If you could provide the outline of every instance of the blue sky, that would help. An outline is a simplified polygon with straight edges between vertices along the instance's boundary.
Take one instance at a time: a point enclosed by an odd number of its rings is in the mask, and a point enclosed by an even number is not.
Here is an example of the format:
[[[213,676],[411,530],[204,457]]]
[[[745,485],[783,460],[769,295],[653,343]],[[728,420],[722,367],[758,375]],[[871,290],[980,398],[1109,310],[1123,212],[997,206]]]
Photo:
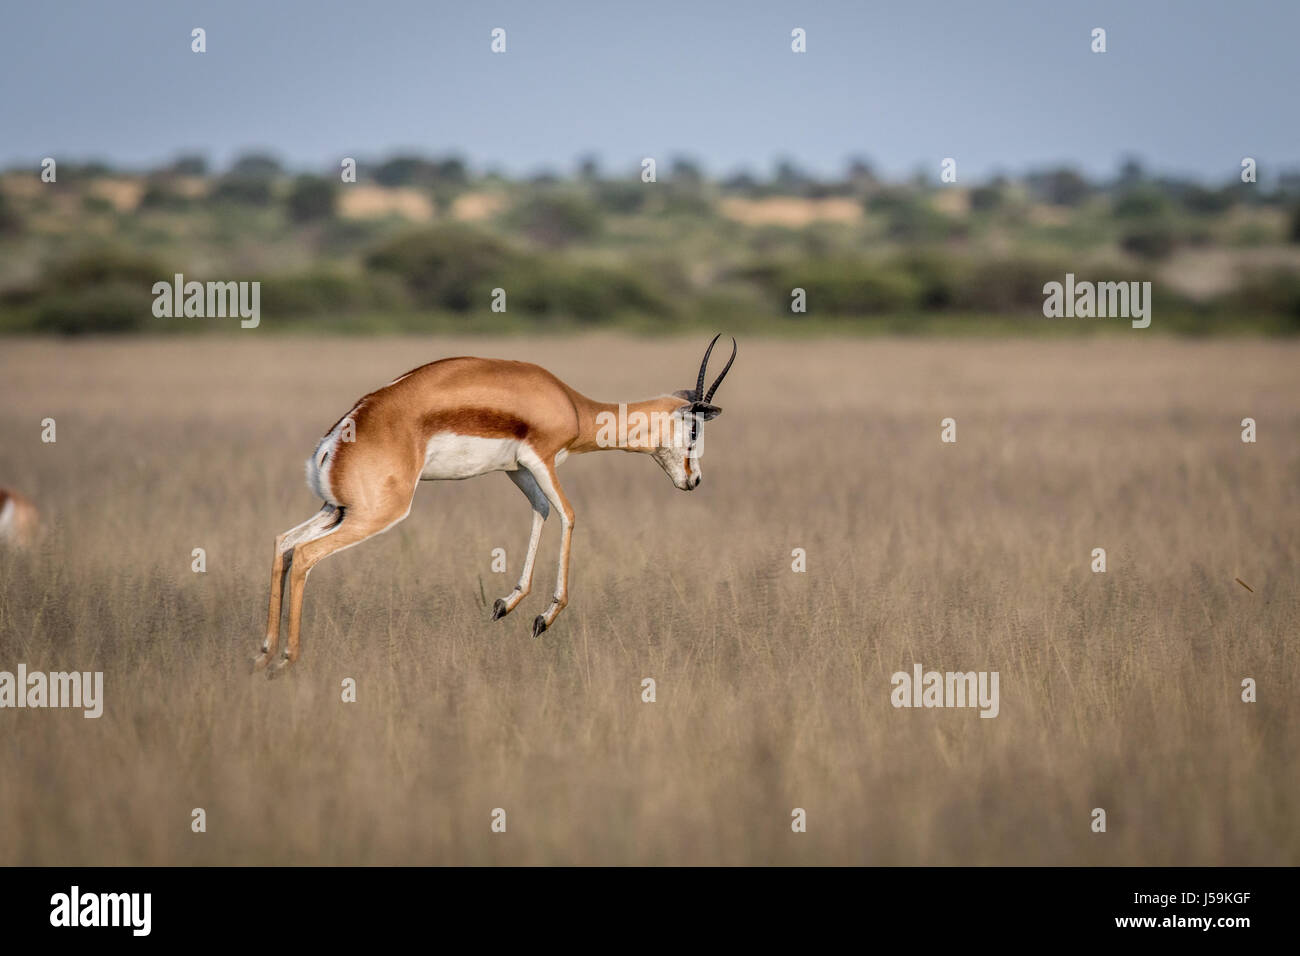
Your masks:
[[[632,169],[642,156],[696,158],[712,173],[766,172],[783,156],[819,174],[839,173],[850,156],[864,156],[889,176],[937,172],[941,158],[956,157],[960,181],[1065,162],[1093,174],[1111,174],[1124,156],[1138,155],[1150,168],[1218,181],[1236,175],[1243,155],[1259,159],[1262,179],[1299,165],[1300,3],[1124,0],[1120,2],[886,2],[731,0],[628,2],[376,0],[369,2],[121,0],[10,4],[0,25],[0,165],[36,165],[43,156],[147,165],[198,150],[220,164],[251,148],[267,148],[295,167],[334,168],[342,156],[377,157],[404,149],[465,156],[474,166],[518,173],[572,170],[578,157],[591,152],[610,170]],[[190,29],[207,29],[208,53],[190,53]],[[493,27],[507,30],[508,53],[488,51]],[[1090,52],[1090,31],[1106,28],[1109,52]],[[790,52],[790,30],[807,30],[808,53]]]

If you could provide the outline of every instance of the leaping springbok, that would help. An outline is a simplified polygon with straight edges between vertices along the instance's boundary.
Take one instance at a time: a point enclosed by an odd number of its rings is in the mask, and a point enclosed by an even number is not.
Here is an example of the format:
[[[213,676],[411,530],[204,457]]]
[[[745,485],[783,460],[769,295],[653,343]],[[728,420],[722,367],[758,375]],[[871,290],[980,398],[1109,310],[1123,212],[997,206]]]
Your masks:
[[[267,634],[253,668],[264,668],[275,654],[279,638],[284,584],[288,577],[290,596],[287,648],[271,675],[298,659],[302,601],[308,572],[325,557],[392,528],[409,514],[416,487],[421,480],[459,480],[503,470],[528,499],[534,509],[528,550],[517,586],[494,604],[493,620],[507,616],[529,593],[542,526],[553,506],[559,511],[562,527],[556,590],[548,609],[533,620],[532,636],[542,635],[568,603],[567,582],[574,513],[559,484],[556,469],[569,455],[614,448],[651,455],[681,491],[694,490],[701,482],[698,445],[701,424],[722,412],[710,402],[737,355],[735,339],[730,360],[707,391],[703,390],[707,365],[718,334],[706,349],[695,388],[629,404],[600,403],[584,396],[541,367],[525,362],[467,357],[449,358],[419,367],[361,399],[324,435],[306,466],[308,484],[325,502],[314,517],[278,536],[275,540]]]

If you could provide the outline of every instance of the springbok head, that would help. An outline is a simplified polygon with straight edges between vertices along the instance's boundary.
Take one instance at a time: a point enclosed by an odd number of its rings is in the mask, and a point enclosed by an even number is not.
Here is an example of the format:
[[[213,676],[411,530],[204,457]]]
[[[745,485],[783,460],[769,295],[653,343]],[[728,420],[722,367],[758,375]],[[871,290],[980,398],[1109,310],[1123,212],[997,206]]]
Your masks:
[[[695,388],[674,392],[673,396],[686,401],[673,412],[675,440],[661,444],[654,454],[656,460],[680,490],[692,490],[700,484],[702,477],[700,466],[700,434],[702,423],[716,418],[723,410],[712,403],[713,397],[735,360],[738,346],[733,337],[733,351],[724,368],[705,392],[704,385],[711,352],[721,336],[720,332],[712,340],[707,348],[700,366]]]

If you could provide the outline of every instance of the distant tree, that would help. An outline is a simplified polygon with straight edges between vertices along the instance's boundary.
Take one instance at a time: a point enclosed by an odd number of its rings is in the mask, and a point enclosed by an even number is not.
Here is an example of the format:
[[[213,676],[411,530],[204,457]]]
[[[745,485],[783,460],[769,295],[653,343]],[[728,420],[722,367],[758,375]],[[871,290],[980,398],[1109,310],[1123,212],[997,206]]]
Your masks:
[[[73,162],[59,165],[60,177],[83,179],[92,179],[111,175],[114,171],[112,167],[108,162],[100,160],[90,160],[83,162]]]
[[[149,298],[147,291],[159,277],[167,275],[168,270],[152,257],[129,249],[113,247],[91,249],[47,263],[43,268],[40,280],[40,291],[44,293],[75,291],[119,283],[146,290],[145,299]]]
[[[846,179],[849,183],[858,188],[869,188],[878,185],[878,179],[870,162],[863,157],[853,157],[848,164],[846,174]]]
[[[1091,193],[1091,187],[1085,178],[1076,171],[1068,168],[1062,168],[1040,173],[1031,174],[1027,181],[1042,197],[1045,201],[1054,205],[1073,206],[1080,204]]]
[[[177,190],[172,175],[168,173],[150,175],[140,201],[139,208],[146,210],[151,209],[184,209],[193,205],[193,200]]]
[[[501,283],[503,275],[520,264],[520,258],[494,236],[462,226],[445,226],[410,232],[393,238],[371,253],[366,260],[367,267],[373,271],[395,275],[404,284],[414,300],[422,307],[446,309],[457,313],[486,307],[491,289]]]
[[[177,157],[169,166],[166,171],[176,175],[193,176],[205,176],[208,172],[208,161],[204,156],[197,154],[188,154]]]
[[[554,192],[536,196],[522,204],[514,213],[512,218],[525,234],[537,242],[548,245],[561,245],[594,237],[601,231],[602,223],[598,209],[581,196],[565,192]]]
[[[1004,198],[1003,188],[999,184],[991,183],[979,186],[973,189],[970,196],[971,210],[978,212],[989,212],[997,209],[1002,205]]]
[[[251,205],[266,205],[272,200],[271,180],[265,178],[244,176],[228,176],[222,177],[209,196],[216,202],[230,202]]]
[[[1167,210],[1169,203],[1165,196],[1152,187],[1140,187],[1124,192],[1114,202],[1113,211],[1116,217],[1126,219],[1134,219],[1151,218],[1159,216]]]
[[[578,175],[581,180],[585,182],[594,182],[600,180],[600,168],[599,161],[594,155],[588,154],[580,159],[578,165]]]
[[[778,190],[784,193],[800,194],[815,183],[815,179],[799,168],[793,160],[787,159],[781,159],[776,166],[773,181]]]
[[[1292,210],[1289,233],[1289,238],[1292,243],[1300,243],[1300,205],[1296,205]]]
[[[430,185],[434,177],[432,165],[428,160],[417,156],[396,156],[386,160],[375,169],[374,178],[380,185],[388,187],[400,187],[416,185]]]
[[[469,178],[469,171],[464,161],[458,157],[447,157],[434,162],[435,185],[461,185],[467,182]]]
[[[57,259],[46,264],[37,283],[36,313],[33,320],[33,328],[38,331],[66,334],[131,332],[140,329],[150,317],[152,284],[173,271],[151,257],[125,249],[106,247],[86,250],[67,259]]]
[[[650,193],[642,184],[619,180],[598,182],[593,189],[596,203],[605,210],[618,214],[635,214],[643,208]]]
[[[464,185],[469,177],[466,165],[462,159],[453,156],[435,160],[416,155],[397,155],[386,160],[375,169],[375,180],[381,185],[391,187],[416,187],[433,188]]]
[[[332,181],[321,177],[304,175],[297,178],[294,182],[288,198],[288,209],[290,217],[293,221],[301,223],[328,219],[334,217],[336,206],[336,190]]]
[[[1122,187],[1135,187],[1144,181],[1146,177],[1142,162],[1137,157],[1127,157],[1121,164],[1117,178],[1117,184]]]
[[[704,177],[701,167],[692,159],[682,156],[672,157],[670,165],[671,178],[674,182],[686,184],[697,184],[703,181]]]
[[[230,177],[257,179],[273,179],[282,174],[283,170],[279,161],[269,154],[261,153],[249,153],[238,157],[232,165],[228,173]]]
[[[1177,247],[1177,239],[1170,224],[1162,221],[1153,221],[1136,225],[1121,237],[1120,245],[1124,250],[1148,259],[1157,260],[1167,258]]]
[[[0,236],[10,236],[22,234],[24,226],[23,220],[7,199],[4,192],[0,189]]]
[[[758,190],[760,183],[752,173],[742,170],[723,179],[720,184],[724,191],[751,194]]]
[[[865,200],[865,206],[870,212],[890,215],[908,209],[920,201],[918,195],[905,187],[894,186],[883,189]]]
[[[1237,197],[1231,189],[1222,188],[1218,189],[1209,189],[1196,184],[1183,195],[1182,200],[1185,207],[1192,213],[1211,215],[1224,212],[1236,203]]]

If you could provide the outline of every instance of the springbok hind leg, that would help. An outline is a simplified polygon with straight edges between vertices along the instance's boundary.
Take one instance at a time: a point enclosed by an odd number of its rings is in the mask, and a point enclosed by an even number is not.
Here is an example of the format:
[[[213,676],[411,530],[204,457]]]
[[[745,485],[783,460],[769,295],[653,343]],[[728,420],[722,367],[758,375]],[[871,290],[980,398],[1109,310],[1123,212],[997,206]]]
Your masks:
[[[404,506],[390,507],[385,510],[362,511],[349,508],[345,510],[341,522],[331,531],[296,545],[288,571],[289,585],[289,613],[287,647],[282,657],[267,675],[273,677],[298,658],[302,607],[306,578],[313,567],[326,557],[389,529],[404,518],[410,504],[408,500]]]
[[[252,659],[253,670],[263,669],[274,655],[278,643],[282,611],[282,599],[284,582],[293,559],[294,547],[327,532],[340,520],[339,508],[326,504],[315,516],[276,537],[271,573],[270,602],[266,635],[258,655]]]

